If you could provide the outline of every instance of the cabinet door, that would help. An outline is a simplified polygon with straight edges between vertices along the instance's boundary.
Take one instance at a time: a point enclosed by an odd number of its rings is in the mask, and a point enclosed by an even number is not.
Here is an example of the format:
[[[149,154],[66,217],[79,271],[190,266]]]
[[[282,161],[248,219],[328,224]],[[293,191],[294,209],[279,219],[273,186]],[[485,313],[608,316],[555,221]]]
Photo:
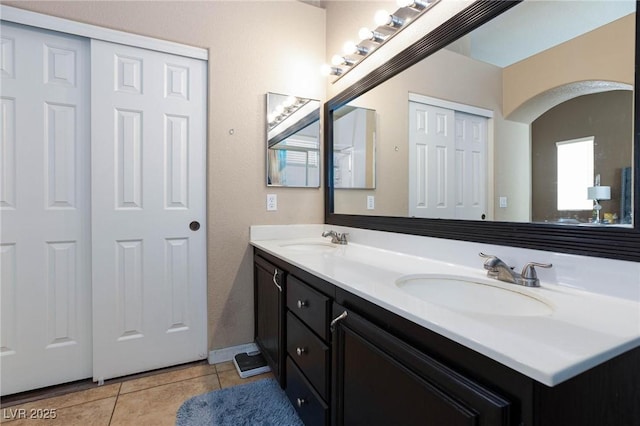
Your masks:
[[[337,425],[383,425],[394,424],[427,426],[432,425],[454,426],[459,425],[509,425],[509,403],[499,396],[438,362],[350,311],[334,303],[333,313],[335,317],[347,311],[347,316],[335,325],[333,340],[333,423]]]
[[[284,299],[283,293],[285,288],[286,272],[257,256],[254,263],[255,327],[255,340],[275,376],[282,386],[284,382],[284,356],[285,352],[282,346],[284,341],[283,331]]]

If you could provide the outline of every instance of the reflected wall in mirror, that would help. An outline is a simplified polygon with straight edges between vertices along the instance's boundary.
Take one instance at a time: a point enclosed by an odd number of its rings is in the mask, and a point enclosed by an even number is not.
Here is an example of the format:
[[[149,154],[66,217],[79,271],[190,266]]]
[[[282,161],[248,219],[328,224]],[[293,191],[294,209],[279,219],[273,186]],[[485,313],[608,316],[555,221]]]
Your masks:
[[[349,106],[344,106],[333,113],[333,151],[334,187],[340,189],[375,189],[375,154],[377,127],[376,110]]]
[[[376,110],[378,115],[376,189],[369,191],[341,191],[337,185],[333,194],[333,214],[483,220],[588,225],[593,224],[595,202],[588,198],[588,187],[594,187],[596,174],[601,177],[601,185],[610,187],[611,199],[600,201],[602,221],[616,227],[631,227],[633,149],[635,54],[635,1],[525,1],[332,112],[334,120],[341,109],[358,107]],[[558,162],[558,147],[568,141],[590,139],[593,146],[591,158],[569,162],[569,170]],[[585,179],[572,183],[569,190],[581,203],[566,203],[557,183],[582,171]],[[376,196],[376,210],[367,210],[366,196]],[[334,153],[338,150],[334,123],[333,135]]]
[[[266,126],[267,138],[267,186],[302,187],[311,187],[318,188],[320,184],[320,101],[311,99],[269,92],[266,97],[267,109],[267,121]]]

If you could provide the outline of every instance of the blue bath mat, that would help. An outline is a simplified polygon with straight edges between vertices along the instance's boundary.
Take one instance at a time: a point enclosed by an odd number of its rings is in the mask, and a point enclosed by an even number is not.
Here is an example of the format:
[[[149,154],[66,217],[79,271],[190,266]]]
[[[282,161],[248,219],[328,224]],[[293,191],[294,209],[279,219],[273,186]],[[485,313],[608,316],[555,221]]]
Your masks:
[[[269,378],[210,392],[189,399],[180,407],[177,413],[176,426],[197,426],[204,425],[227,426],[249,425],[274,426],[303,426],[302,422],[275,379]]]

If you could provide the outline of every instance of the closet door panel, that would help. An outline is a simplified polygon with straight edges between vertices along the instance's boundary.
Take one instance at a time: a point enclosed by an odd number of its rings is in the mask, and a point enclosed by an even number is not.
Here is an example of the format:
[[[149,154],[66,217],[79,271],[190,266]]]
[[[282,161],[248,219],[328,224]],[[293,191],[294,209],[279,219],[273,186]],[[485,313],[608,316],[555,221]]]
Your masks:
[[[3,395],[90,377],[92,356],[91,323],[90,222],[89,79],[89,41],[78,37],[2,22],[0,49],[2,56],[0,114],[0,216],[1,303],[0,366]]]
[[[205,182],[206,62],[157,52],[92,40],[92,166],[93,256],[94,362],[94,380],[104,379],[206,358],[206,263]]]

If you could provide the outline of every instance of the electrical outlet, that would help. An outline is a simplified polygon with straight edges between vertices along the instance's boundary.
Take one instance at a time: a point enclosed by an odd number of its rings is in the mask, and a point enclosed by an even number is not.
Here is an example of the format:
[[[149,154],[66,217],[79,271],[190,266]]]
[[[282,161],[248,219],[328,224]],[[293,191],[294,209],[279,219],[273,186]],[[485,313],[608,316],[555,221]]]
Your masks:
[[[277,211],[277,194],[267,194],[266,203],[267,211]]]
[[[507,197],[503,196],[499,197],[499,207],[502,208],[506,208],[507,206]]]
[[[371,195],[367,196],[367,209],[369,210],[373,210],[375,207],[375,196]]]

